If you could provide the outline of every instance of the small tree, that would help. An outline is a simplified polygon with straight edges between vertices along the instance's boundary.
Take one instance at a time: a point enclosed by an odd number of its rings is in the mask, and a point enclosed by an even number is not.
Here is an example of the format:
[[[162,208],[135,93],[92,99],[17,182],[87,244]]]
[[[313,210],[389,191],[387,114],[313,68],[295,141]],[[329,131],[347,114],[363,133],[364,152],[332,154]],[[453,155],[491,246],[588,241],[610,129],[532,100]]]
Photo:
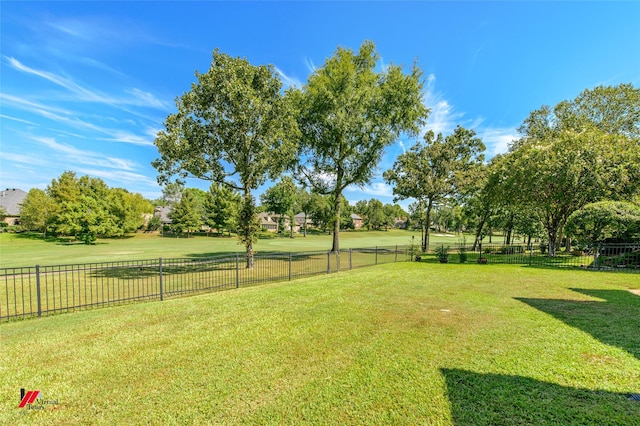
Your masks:
[[[182,195],[180,201],[174,205],[168,216],[171,220],[173,229],[179,234],[186,232],[188,237],[190,233],[191,233],[199,229],[202,223],[202,217],[197,200],[193,193],[185,190]]]
[[[212,228],[216,229],[221,233],[226,229],[230,235],[232,231],[236,232],[239,222],[239,214],[242,202],[240,195],[228,187],[218,184],[212,184],[204,202],[204,216],[205,224]]]
[[[482,153],[485,147],[481,140],[475,136],[475,132],[458,126],[452,135],[445,137],[440,134],[436,137],[432,131],[427,132],[424,137],[424,143],[418,142],[407,152],[399,156],[392,168],[384,173],[384,178],[387,183],[394,185],[393,192],[397,200],[412,198],[418,201],[412,205],[414,210],[423,210],[424,214],[419,216],[423,232],[422,251],[428,250],[429,244],[429,231],[432,211],[435,205],[447,202],[455,196],[462,193],[475,184],[474,180],[479,172],[484,157]]]

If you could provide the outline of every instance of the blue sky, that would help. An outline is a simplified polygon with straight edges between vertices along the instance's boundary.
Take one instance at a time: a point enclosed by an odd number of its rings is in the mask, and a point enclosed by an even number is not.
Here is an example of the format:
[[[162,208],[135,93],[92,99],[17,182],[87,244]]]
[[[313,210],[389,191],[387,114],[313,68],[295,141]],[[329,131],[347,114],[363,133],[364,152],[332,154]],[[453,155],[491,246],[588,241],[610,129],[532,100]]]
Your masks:
[[[517,128],[532,110],[576,97],[582,90],[600,85],[640,84],[640,2],[134,2],[1,2],[0,7],[0,188],[44,188],[65,170],[102,178],[110,187],[122,187],[155,199],[161,194],[151,162],[159,156],[152,141],[167,115],[175,111],[175,98],[190,88],[196,70],[204,72],[209,68],[212,49],[247,58],[252,64],[274,64],[286,86],[304,84],[309,74],[340,46],[357,49],[364,40],[374,40],[383,62],[410,66],[416,58],[425,75],[425,102],[432,111],[427,128],[447,134],[458,124],[475,130],[487,146],[487,157],[506,150],[508,142],[517,136]],[[378,176],[366,188],[349,188],[345,194],[351,202],[374,197],[388,203],[394,198],[380,176],[414,140],[404,138],[389,148],[379,166]],[[207,189],[210,183],[193,180],[187,185]]]

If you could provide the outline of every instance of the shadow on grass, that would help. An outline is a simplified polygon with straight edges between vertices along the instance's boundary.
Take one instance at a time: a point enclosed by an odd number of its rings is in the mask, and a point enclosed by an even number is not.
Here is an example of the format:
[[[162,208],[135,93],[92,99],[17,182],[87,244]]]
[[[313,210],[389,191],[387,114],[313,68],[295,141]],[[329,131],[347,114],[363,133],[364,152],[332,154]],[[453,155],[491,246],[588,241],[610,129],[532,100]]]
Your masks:
[[[42,233],[30,232],[22,232],[20,233],[16,233],[16,238],[29,240],[40,241],[55,243],[63,245],[85,244],[81,242],[75,241],[70,237],[63,237],[49,236],[43,237]]]
[[[496,374],[484,374],[458,369],[440,369],[445,378],[454,425],[531,425],[546,424],[569,425],[637,425],[640,418],[640,402],[630,400],[629,394],[604,391],[596,391],[562,386],[525,377]]]
[[[596,298],[604,299],[606,301],[596,301],[520,298],[516,299],[553,316],[570,326],[575,327],[589,334],[603,343],[621,348],[640,359],[640,297],[624,290],[597,290],[572,288],[573,291]]]

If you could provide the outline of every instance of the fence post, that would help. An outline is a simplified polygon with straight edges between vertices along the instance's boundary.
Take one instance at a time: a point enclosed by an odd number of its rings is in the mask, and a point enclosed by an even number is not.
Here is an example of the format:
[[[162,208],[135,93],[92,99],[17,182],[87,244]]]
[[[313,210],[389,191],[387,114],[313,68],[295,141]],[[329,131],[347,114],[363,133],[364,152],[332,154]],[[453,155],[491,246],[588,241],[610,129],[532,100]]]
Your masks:
[[[376,245],[375,250],[375,265],[379,264],[378,263],[378,248]]]
[[[595,249],[594,254],[594,262],[595,262],[597,266],[597,270],[600,271],[601,269],[601,265],[599,257],[600,257],[601,247],[603,246],[599,242]]]
[[[236,271],[235,280],[236,288],[239,288],[239,255],[240,254],[236,253]]]
[[[529,266],[533,265],[532,264],[532,261],[533,247],[531,244],[529,247],[530,252],[529,259]]]
[[[292,279],[292,254],[290,251],[289,256],[289,272],[289,281],[293,280]]]
[[[163,301],[163,272],[162,263],[162,259],[160,256],[159,261],[159,287],[160,297],[160,301]]]
[[[37,265],[35,266],[36,272],[36,279],[37,301],[37,317],[41,317],[42,312],[41,307],[41,294],[40,273],[40,267],[41,266]]]
[[[327,253],[327,274],[330,274],[331,269],[330,264],[330,256],[331,252],[329,250]]]
[[[395,254],[394,263],[397,262],[398,252],[398,246],[396,243],[395,250]]]
[[[352,250],[353,249],[349,248],[349,270],[352,270],[353,266],[352,265]]]

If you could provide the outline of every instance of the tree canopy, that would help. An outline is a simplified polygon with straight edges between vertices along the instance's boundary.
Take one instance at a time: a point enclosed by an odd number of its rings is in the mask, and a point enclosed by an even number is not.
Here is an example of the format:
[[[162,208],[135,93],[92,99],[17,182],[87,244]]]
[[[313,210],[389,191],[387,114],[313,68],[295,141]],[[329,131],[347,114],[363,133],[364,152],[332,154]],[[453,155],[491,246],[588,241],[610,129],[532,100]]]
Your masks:
[[[152,163],[159,173],[159,182],[167,182],[175,176],[183,179],[190,176],[223,184],[242,193],[243,201],[239,217],[238,237],[245,247],[248,268],[253,267],[253,244],[256,240],[259,227],[255,219],[255,202],[252,193],[269,178],[275,178],[295,160],[296,141],[296,127],[293,115],[281,92],[282,84],[273,66],[254,66],[245,59],[232,57],[215,49],[209,70],[205,73],[196,73],[197,82],[193,83],[190,90],[177,99],[177,112],[168,116],[155,141],[161,157]]]
[[[420,216],[423,233],[422,250],[426,251],[429,246],[429,229],[431,222],[431,213],[435,204],[444,204],[453,200],[456,195],[466,192],[469,187],[476,184],[475,179],[479,178],[479,169],[481,168],[485,146],[472,130],[468,130],[458,126],[451,135],[444,137],[441,133],[436,136],[432,131],[425,133],[424,142],[418,142],[408,151],[400,155],[391,169],[384,172],[384,178],[386,182],[393,185],[393,190],[396,200],[401,200],[412,198],[418,202],[413,206],[414,211],[423,209],[424,215]]]
[[[617,242],[628,242],[636,238],[640,238],[640,206],[627,202],[602,201],[588,204],[571,214],[567,220],[566,227],[567,234],[576,237],[582,244],[593,244],[610,240]]]
[[[310,76],[307,83],[300,89],[289,90],[288,97],[297,110],[297,120],[301,136],[301,157],[307,160],[298,170],[298,174],[318,192],[324,194],[331,194],[334,214],[333,225],[334,234],[332,250],[339,251],[339,238],[342,192],[348,185],[364,185],[370,182],[385,148],[396,140],[404,132],[416,135],[429,113],[421,101],[423,83],[420,69],[414,64],[409,73],[405,74],[400,66],[390,64],[379,71],[379,57],[373,42],[365,41],[357,53],[350,49],[341,48]]]

